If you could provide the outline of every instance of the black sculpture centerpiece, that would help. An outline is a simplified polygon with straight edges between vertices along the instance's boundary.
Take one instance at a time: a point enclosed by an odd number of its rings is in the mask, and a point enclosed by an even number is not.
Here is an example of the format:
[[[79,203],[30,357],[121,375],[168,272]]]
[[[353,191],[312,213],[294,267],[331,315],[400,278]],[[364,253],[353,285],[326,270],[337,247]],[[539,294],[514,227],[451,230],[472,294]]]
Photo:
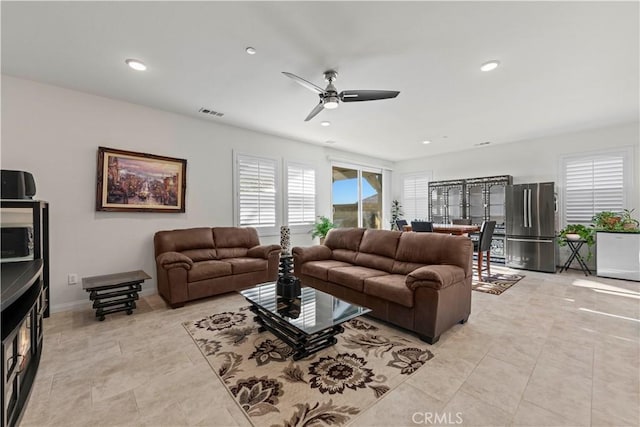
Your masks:
[[[290,231],[288,226],[281,226],[281,244],[282,250],[280,258],[279,271],[279,276],[276,285],[276,291],[277,295],[285,299],[293,299],[298,298],[301,294],[301,289],[300,280],[293,275],[293,258],[289,251],[290,241]]]

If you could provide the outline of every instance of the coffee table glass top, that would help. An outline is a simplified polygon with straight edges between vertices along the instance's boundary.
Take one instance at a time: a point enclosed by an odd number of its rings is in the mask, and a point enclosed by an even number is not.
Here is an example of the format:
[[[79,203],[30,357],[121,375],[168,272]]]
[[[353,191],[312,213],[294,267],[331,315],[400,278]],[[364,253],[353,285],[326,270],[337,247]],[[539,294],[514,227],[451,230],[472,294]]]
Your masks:
[[[277,296],[275,282],[268,282],[240,292],[246,299],[286,321],[291,325],[307,334],[312,334],[343,323],[371,311],[370,309],[350,303],[310,287],[303,287],[299,298],[292,300],[287,300]]]

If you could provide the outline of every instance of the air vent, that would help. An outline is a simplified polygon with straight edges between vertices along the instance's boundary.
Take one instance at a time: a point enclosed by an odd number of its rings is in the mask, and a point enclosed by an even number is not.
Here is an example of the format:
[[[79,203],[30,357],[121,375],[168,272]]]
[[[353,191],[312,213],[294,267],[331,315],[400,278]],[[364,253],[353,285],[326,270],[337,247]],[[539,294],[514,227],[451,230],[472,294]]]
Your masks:
[[[224,113],[219,112],[203,107],[198,110],[201,113],[217,117],[221,117],[224,116]]]
[[[491,142],[489,141],[485,141],[487,142],[482,142],[474,144],[476,146],[485,146],[491,144]]]

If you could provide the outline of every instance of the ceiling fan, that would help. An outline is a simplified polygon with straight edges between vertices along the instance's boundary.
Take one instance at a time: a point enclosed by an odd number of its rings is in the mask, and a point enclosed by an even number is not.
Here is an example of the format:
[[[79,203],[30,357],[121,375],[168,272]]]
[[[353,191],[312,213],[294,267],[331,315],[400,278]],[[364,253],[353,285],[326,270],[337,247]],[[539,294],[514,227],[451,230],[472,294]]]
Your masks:
[[[337,78],[338,73],[334,70],[329,70],[324,73],[325,80],[328,82],[327,88],[323,89],[304,79],[291,73],[283,72],[283,74],[292,79],[304,87],[318,94],[320,98],[319,104],[310,112],[304,121],[309,121],[324,109],[333,109],[337,108],[340,101],[345,102],[355,102],[376,100],[394,98],[401,92],[397,91],[377,90],[348,90],[338,93],[333,83]]]

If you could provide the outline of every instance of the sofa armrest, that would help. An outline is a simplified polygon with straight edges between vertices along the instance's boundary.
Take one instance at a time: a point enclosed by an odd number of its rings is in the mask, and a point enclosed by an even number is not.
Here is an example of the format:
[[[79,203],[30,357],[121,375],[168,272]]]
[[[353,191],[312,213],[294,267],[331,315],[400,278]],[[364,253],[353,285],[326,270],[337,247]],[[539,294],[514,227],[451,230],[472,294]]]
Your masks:
[[[177,252],[166,252],[159,255],[156,259],[157,264],[166,270],[177,268],[183,268],[187,270],[191,269],[193,265],[193,261],[187,256]]]
[[[428,287],[436,290],[448,287],[455,283],[465,279],[465,273],[463,268],[452,265],[428,265],[417,269],[407,275],[406,284],[411,290],[415,290],[418,287]]]
[[[247,253],[247,257],[268,259],[270,254],[275,251],[276,252],[281,252],[281,246],[273,244],[271,245],[263,245],[255,246],[249,249]]]
[[[317,246],[301,247],[295,247],[291,250],[294,257],[294,261],[296,264],[300,264],[311,261],[326,260],[331,259],[332,252],[330,248],[326,246],[322,245],[315,245]]]

